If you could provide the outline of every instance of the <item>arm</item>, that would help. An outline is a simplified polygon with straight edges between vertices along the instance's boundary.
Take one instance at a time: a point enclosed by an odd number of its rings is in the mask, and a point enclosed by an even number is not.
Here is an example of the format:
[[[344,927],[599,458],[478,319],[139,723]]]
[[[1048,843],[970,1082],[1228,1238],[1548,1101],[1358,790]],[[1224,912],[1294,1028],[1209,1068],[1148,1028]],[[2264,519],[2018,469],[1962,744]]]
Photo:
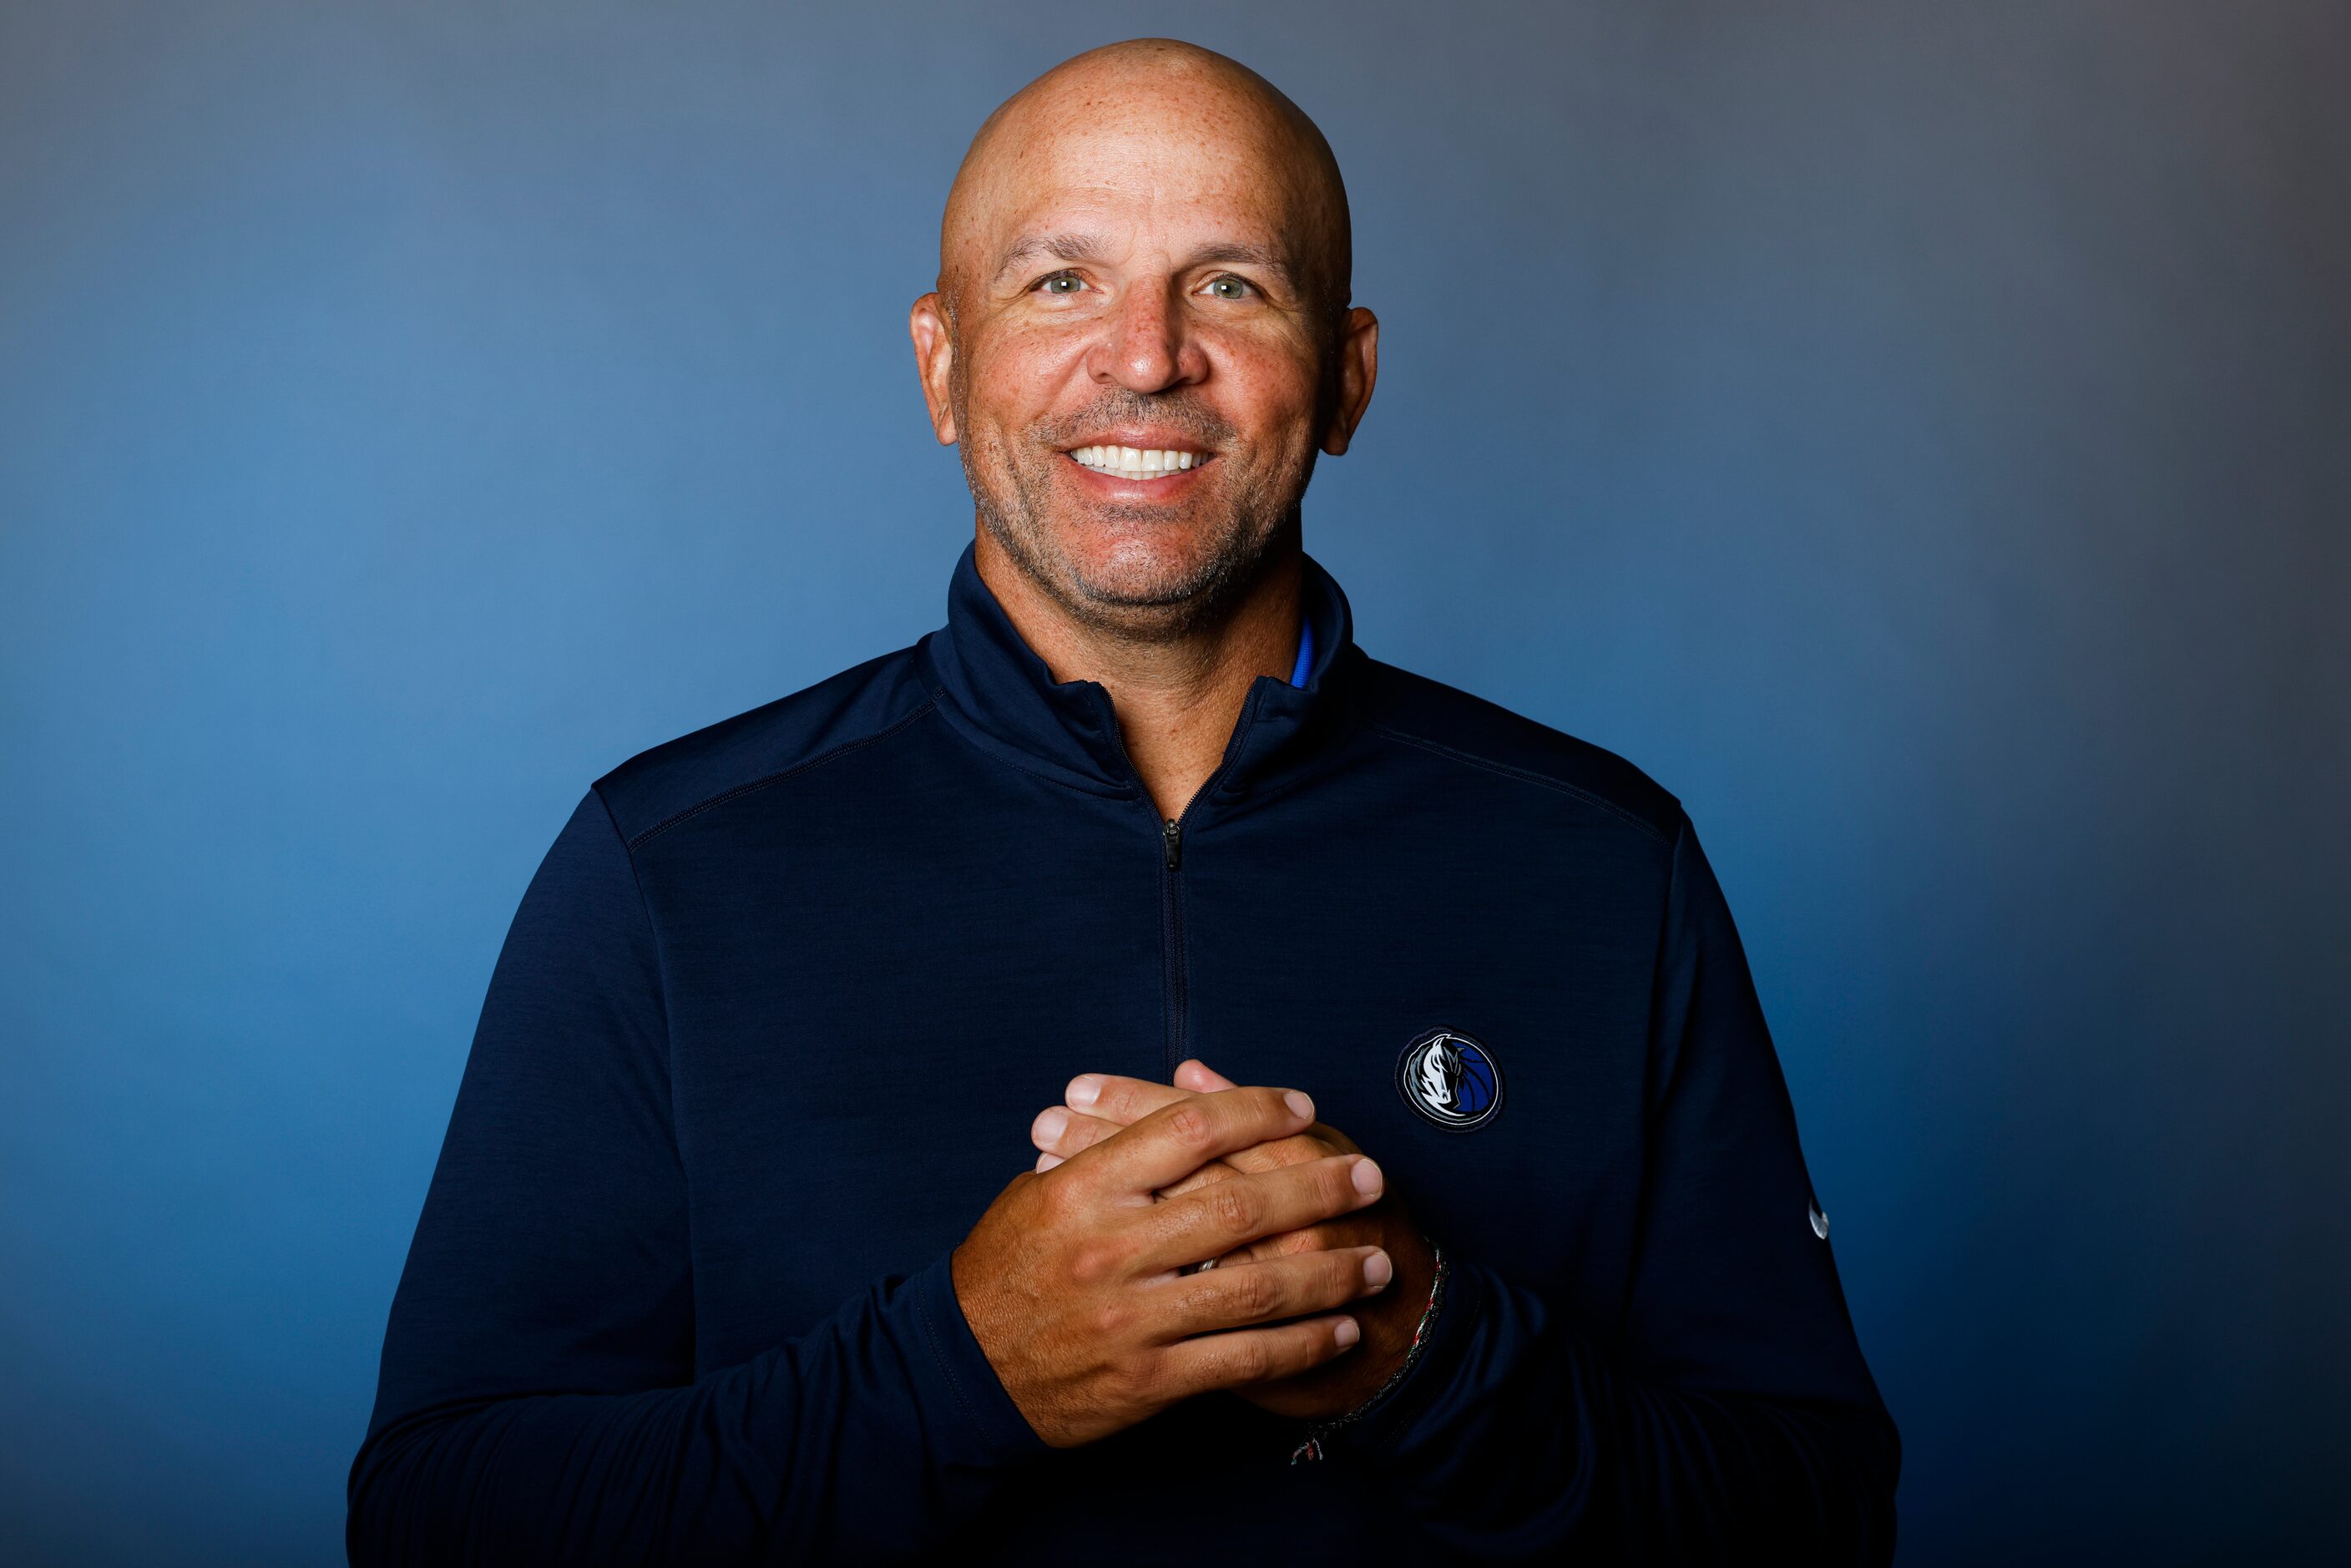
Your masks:
[[[627,1561],[767,1562],[897,1556],[939,1541],[993,1491],[998,1476],[1044,1447],[1007,1395],[965,1323],[944,1255],[911,1275],[877,1281],[816,1328],[744,1364],[695,1375],[685,1184],[670,1119],[667,1033],[656,945],[627,852],[600,798],[590,793],[571,818],[531,883],[499,959],[388,1329],[376,1411],[350,1477],[348,1547],[354,1564]]]
[[[1537,1295],[1468,1258],[1455,1257],[1446,1301],[1422,1356],[1390,1396],[1333,1437],[1334,1450],[1373,1469],[1414,1507],[1431,1533],[1471,1552],[1510,1553],[1588,1543],[1635,1560],[1757,1560],[1773,1552],[1810,1563],[1883,1563],[1892,1556],[1898,1441],[1856,1344],[1828,1247],[1808,1220],[1812,1197],[1790,1103],[1738,937],[1719,887],[1686,819],[1678,832],[1653,1017],[1647,1166],[1638,1255],[1619,1342],[1604,1349]]]
[[[1448,1248],[1449,1281],[1422,1350],[1395,1385],[1323,1442],[1335,1458],[1367,1468],[1437,1538],[1475,1555],[1513,1556],[1588,1548],[1614,1560],[1723,1561],[1884,1562],[1891,1556],[1897,1440],[1855,1343],[1827,1245],[1809,1223],[1811,1195],[1787,1094],[1728,908],[1686,821],[1680,824],[1655,988],[1646,1114],[1647,1158],[1636,1263],[1617,1341],[1604,1346],[1532,1291]],[[1242,1392],[1263,1407],[1320,1422],[1353,1408],[1401,1363],[1432,1279],[1412,1219],[1393,1202],[1321,1227],[1266,1239],[1235,1257],[1373,1241],[1396,1258],[1398,1291],[1361,1313],[1377,1357]],[[1046,1170],[1144,1113],[1228,1082],[1198,1061],[1184,1063],[1172,1087],[1090,1073],[1072,1082],[1071,1103],[1044,1112],[1032,1130]],[[1228,1155],[1168,1192],[1354,1145],[1321,1124],[1305,1134]]]
[[[1272,1088],[1238,1090],[1174,1107],[1048,1178],[1022,1172],[998,1196],[963,1242],[910,1277],[877,1281],[815,1328],[741,1364],[696,1373],[686,1185],[672,1117],[660,954],[627,852],[600,798],[590,794],[535,877],[502,953],[389,1325],[376,1414],[350,1475],[348,1546],[353,1563],[689,1562],[698,1564],[892,1560],[941,1548],[1020,1460],[1105,1436],[1199,1393],[1287,1378],[1346,1354],[1355,1324],[1336,1309],[1365,1294],[1367,1247],[1273,1260],[1175,1292],[1159,1288],[1174,1264],[1375,1204],[1377,1172],[1353,1155],[1260,1174],[1222,1199],[1155,1205],[1152,1191],[1220,1155],[1293,1134],[1311,1122],[1311,1103]]]

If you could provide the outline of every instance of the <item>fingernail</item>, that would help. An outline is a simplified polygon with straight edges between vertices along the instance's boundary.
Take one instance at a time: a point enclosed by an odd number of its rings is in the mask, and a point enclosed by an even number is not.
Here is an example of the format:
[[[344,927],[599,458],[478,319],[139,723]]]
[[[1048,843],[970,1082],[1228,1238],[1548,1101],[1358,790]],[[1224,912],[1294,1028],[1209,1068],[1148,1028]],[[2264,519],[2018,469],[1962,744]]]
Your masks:
[[[1040,1113],[1032,1125],[1032,1141],[1041,1147],[1056,1143],[1069,1124],[1070,1113],[1060,1107],[1050,1107]]]
[[[1366,1284],[1376,1290],[1385,1286],[1392,1281],[1394,1270],[1392,1260],[1384,1251],[1376,1251],[1364,1260],[1364,1275]]]
[[[1037,1173],[1041,1174],[1064,1162],[1061,1156],[1048,1152],[1040,1154],[1036,1167]]]
[[[1102,1080],[1098,1075],[1081,1074],[1071,1081],[1064,1096],[1070,1105],[1081,1109],[1093,1105],[1099,1098]]]
[[[1361,1328],[1353,1318],[1342,1318],[1334,1326],[1334,1339],[1341,1348],[1352,1347],[1361,1339]]]
[[[1293,1113],[1311,1121],[1313,1117],[1314,1108],[1311,1099],[1304,1092],[1293,1090],[1285,1092],[1284,1100]]]
[[[1351,1173],[1351,1180],[1358,1192],[1366,1197],[1376,1196],[1382,1188],[1384,1179],[1381,1171],[1374,1162],[1367,1157],[1359,1159]]]

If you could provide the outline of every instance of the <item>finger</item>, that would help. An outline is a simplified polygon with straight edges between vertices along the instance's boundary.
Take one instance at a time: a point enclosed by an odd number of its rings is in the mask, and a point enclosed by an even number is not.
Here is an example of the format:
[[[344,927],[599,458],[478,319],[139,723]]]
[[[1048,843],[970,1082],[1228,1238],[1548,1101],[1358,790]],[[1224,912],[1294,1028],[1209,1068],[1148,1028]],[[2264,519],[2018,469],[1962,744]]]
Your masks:
[[[1376,1228],[1356,1227],[1347,1218],[1273,1234],[1242,1245],[1217,1260],[1218,1265],[1252,1262],[1324,1250],[1334,1250],[1362,1243],[1363,1235],[1378,1235]]]
[[[1065,1104],[1071,1110],[1112,1121],[1121,1126],[1130,1125],[1150,1113],[1188,1096],[1191,1092],[1142,1079],[1087,1072],[1073,1079],[1065,1091]],[[1231,1088],[1235,1085],[1220,1084],[1218,1088]]]
[[[1207,1067],[1206,1063],[1196,1058],[1179,1064],[1172,1077],[1176,1087],[1191,1092],[1211,1092],[1235,1087],[1232,1082]]]
[[[1343,1153],[1357,1153],[1361,1151],[1322,1142],[1311,1132],[1239,1150],[1160,1190],[1163,1197],[1176,1197],[1236,1174],[1262,1172]]]
[[[1103,1192],[1141,1198],[1192,1173],[1207,1162],[1251,1145],[1296,1134],[1313,1122],[1312,1102],[1302,1092],[1269,1087],[1249,1087],[1204,1095],[1187,1096],[1158,1110],[1072,1158],[1071,1175],[1084,1165],[1086,1181]]]
[[[1264,1324],[1323,1312],[1384,1290],[1394,1277],[1394,1264],[1386,1251],[1376,1246],[1363,1246],[1221,1267],[1202,1274],[1181,1275],[1151,1288],[1170,1306],[1160,1324],[1167,1338]]]
[[[1047,1108],[1032,1124],[1031,1141],[1041,1151],[1034,1168],[1040,1174],[1122,1130],[1116,1124],[1071,1112],[1059,1106]],[[1163,1199],[1241,1173],[1223,1159],[1210,1161],[1175,1186],[1159,1192]],[[1337,1148],[1319,1148],[1314,1153],[1339,1153]],[[1302,1154],[1285,1164],[1313,1156],[1310,1154]]]
[[[1042,1113],[1032,1126],[1032,1141],[1042,1150],[1035,1168],[1041,1174],[1080,1151],[1122,1131],[1115,1124],[1071,1113],[1058,1106]],[[1162,1199],[1242,1173],[1221,1158],[1212,1160],[1175,1185],[1157,1193]],[[1339,1153],[1338,1149],[1326,1147],[1318,1153]],[[1300,1155],[1298,1160],[1313,1155]],[[1047,1135],[1046,1129],[1056,1129]]]
[[[1273,1140],[1234,1154],[1229,1160],[1237,1168],[1252,1171],[1264,1170],[1340,1153],[1361,1154],[1362,1148],[1338,1129],[1318,1122],[1293,1139]]]
[[[1241,1176],[1159,1204],[1133,1257],[1144,1273],[1221,1255],[1244,1242],[1322,1222],[1376,1202],[1384,1187],[1379,1166],[1364,1155],[1343,1155],[1274,1171]]]
[[[1268,1382],[1309,1371],[1344,1354],[1361,1339],[1360,1324],[1351,1316],[1326,1315],[1271,1327],[1228,1331],[1190,1339],[1168,1346],[1160,1354],[1159,1375],[1162,1385],[1178,1398],[1215,1390]]]
[[[1066,1158],[1122,1130],[1120,1124],[1059,1106],[1051,1106],[1040,1113],[1031,1124],[1031,1142],[1039,1149]]]

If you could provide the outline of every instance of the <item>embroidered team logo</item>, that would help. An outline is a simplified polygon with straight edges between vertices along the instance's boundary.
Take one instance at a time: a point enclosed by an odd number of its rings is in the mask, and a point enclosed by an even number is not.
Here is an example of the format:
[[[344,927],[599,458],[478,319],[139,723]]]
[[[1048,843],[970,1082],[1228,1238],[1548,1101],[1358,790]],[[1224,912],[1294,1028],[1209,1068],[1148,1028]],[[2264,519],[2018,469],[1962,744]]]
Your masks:
[[[1499,1066],[1491,1052],[1482,1043],[1456,1030],[1437,1030],[1417,1039],[1401,1054],[1396,1071],[1397,1087],[1405,1103],[1427,1120],[1448,1130],[1466,1131],[1484,1125],[1499,1112],[1504,1088]]]

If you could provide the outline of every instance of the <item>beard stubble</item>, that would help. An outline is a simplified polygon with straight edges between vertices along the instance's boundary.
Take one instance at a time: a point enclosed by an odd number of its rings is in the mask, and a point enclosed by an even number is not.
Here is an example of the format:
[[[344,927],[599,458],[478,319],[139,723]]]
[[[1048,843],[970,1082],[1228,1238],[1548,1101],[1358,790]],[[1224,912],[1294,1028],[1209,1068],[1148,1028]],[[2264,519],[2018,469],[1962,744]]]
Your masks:
[[[1170,426],[1217,454],[1203,478],[1228,465],[1233,429],[1224,419],[1179,397],[1115,390],[1079,411],[1041,421],[1005,444],[991,434],[977,441],[957,386],[955,413],[966,437],[957,449],[981,522],[1019,570],[1077,621],[1102,631],[1155,641],[1187,636],[1231,613],[1285,546],[1295,549],[1300,536],[1300,504],[1313,467],[1314,449],[1283,460],[1276,470],[1220,474],[1217,493],[1196,498],[1183,508],[1150,505],[1086,506],[1084,517],[1056,520],[1058,472],[1052,465],[1069,462],[1062,448],[1079,433],[1128,421]],[[1160,559],[1154,570],[1117,581],[1095,580],[1062,544],[1059,531],[1106,523],[1142,529],[1181,527],[1196,520],[1202,508],[1208,514],[1206,539],[1176,559]]]

